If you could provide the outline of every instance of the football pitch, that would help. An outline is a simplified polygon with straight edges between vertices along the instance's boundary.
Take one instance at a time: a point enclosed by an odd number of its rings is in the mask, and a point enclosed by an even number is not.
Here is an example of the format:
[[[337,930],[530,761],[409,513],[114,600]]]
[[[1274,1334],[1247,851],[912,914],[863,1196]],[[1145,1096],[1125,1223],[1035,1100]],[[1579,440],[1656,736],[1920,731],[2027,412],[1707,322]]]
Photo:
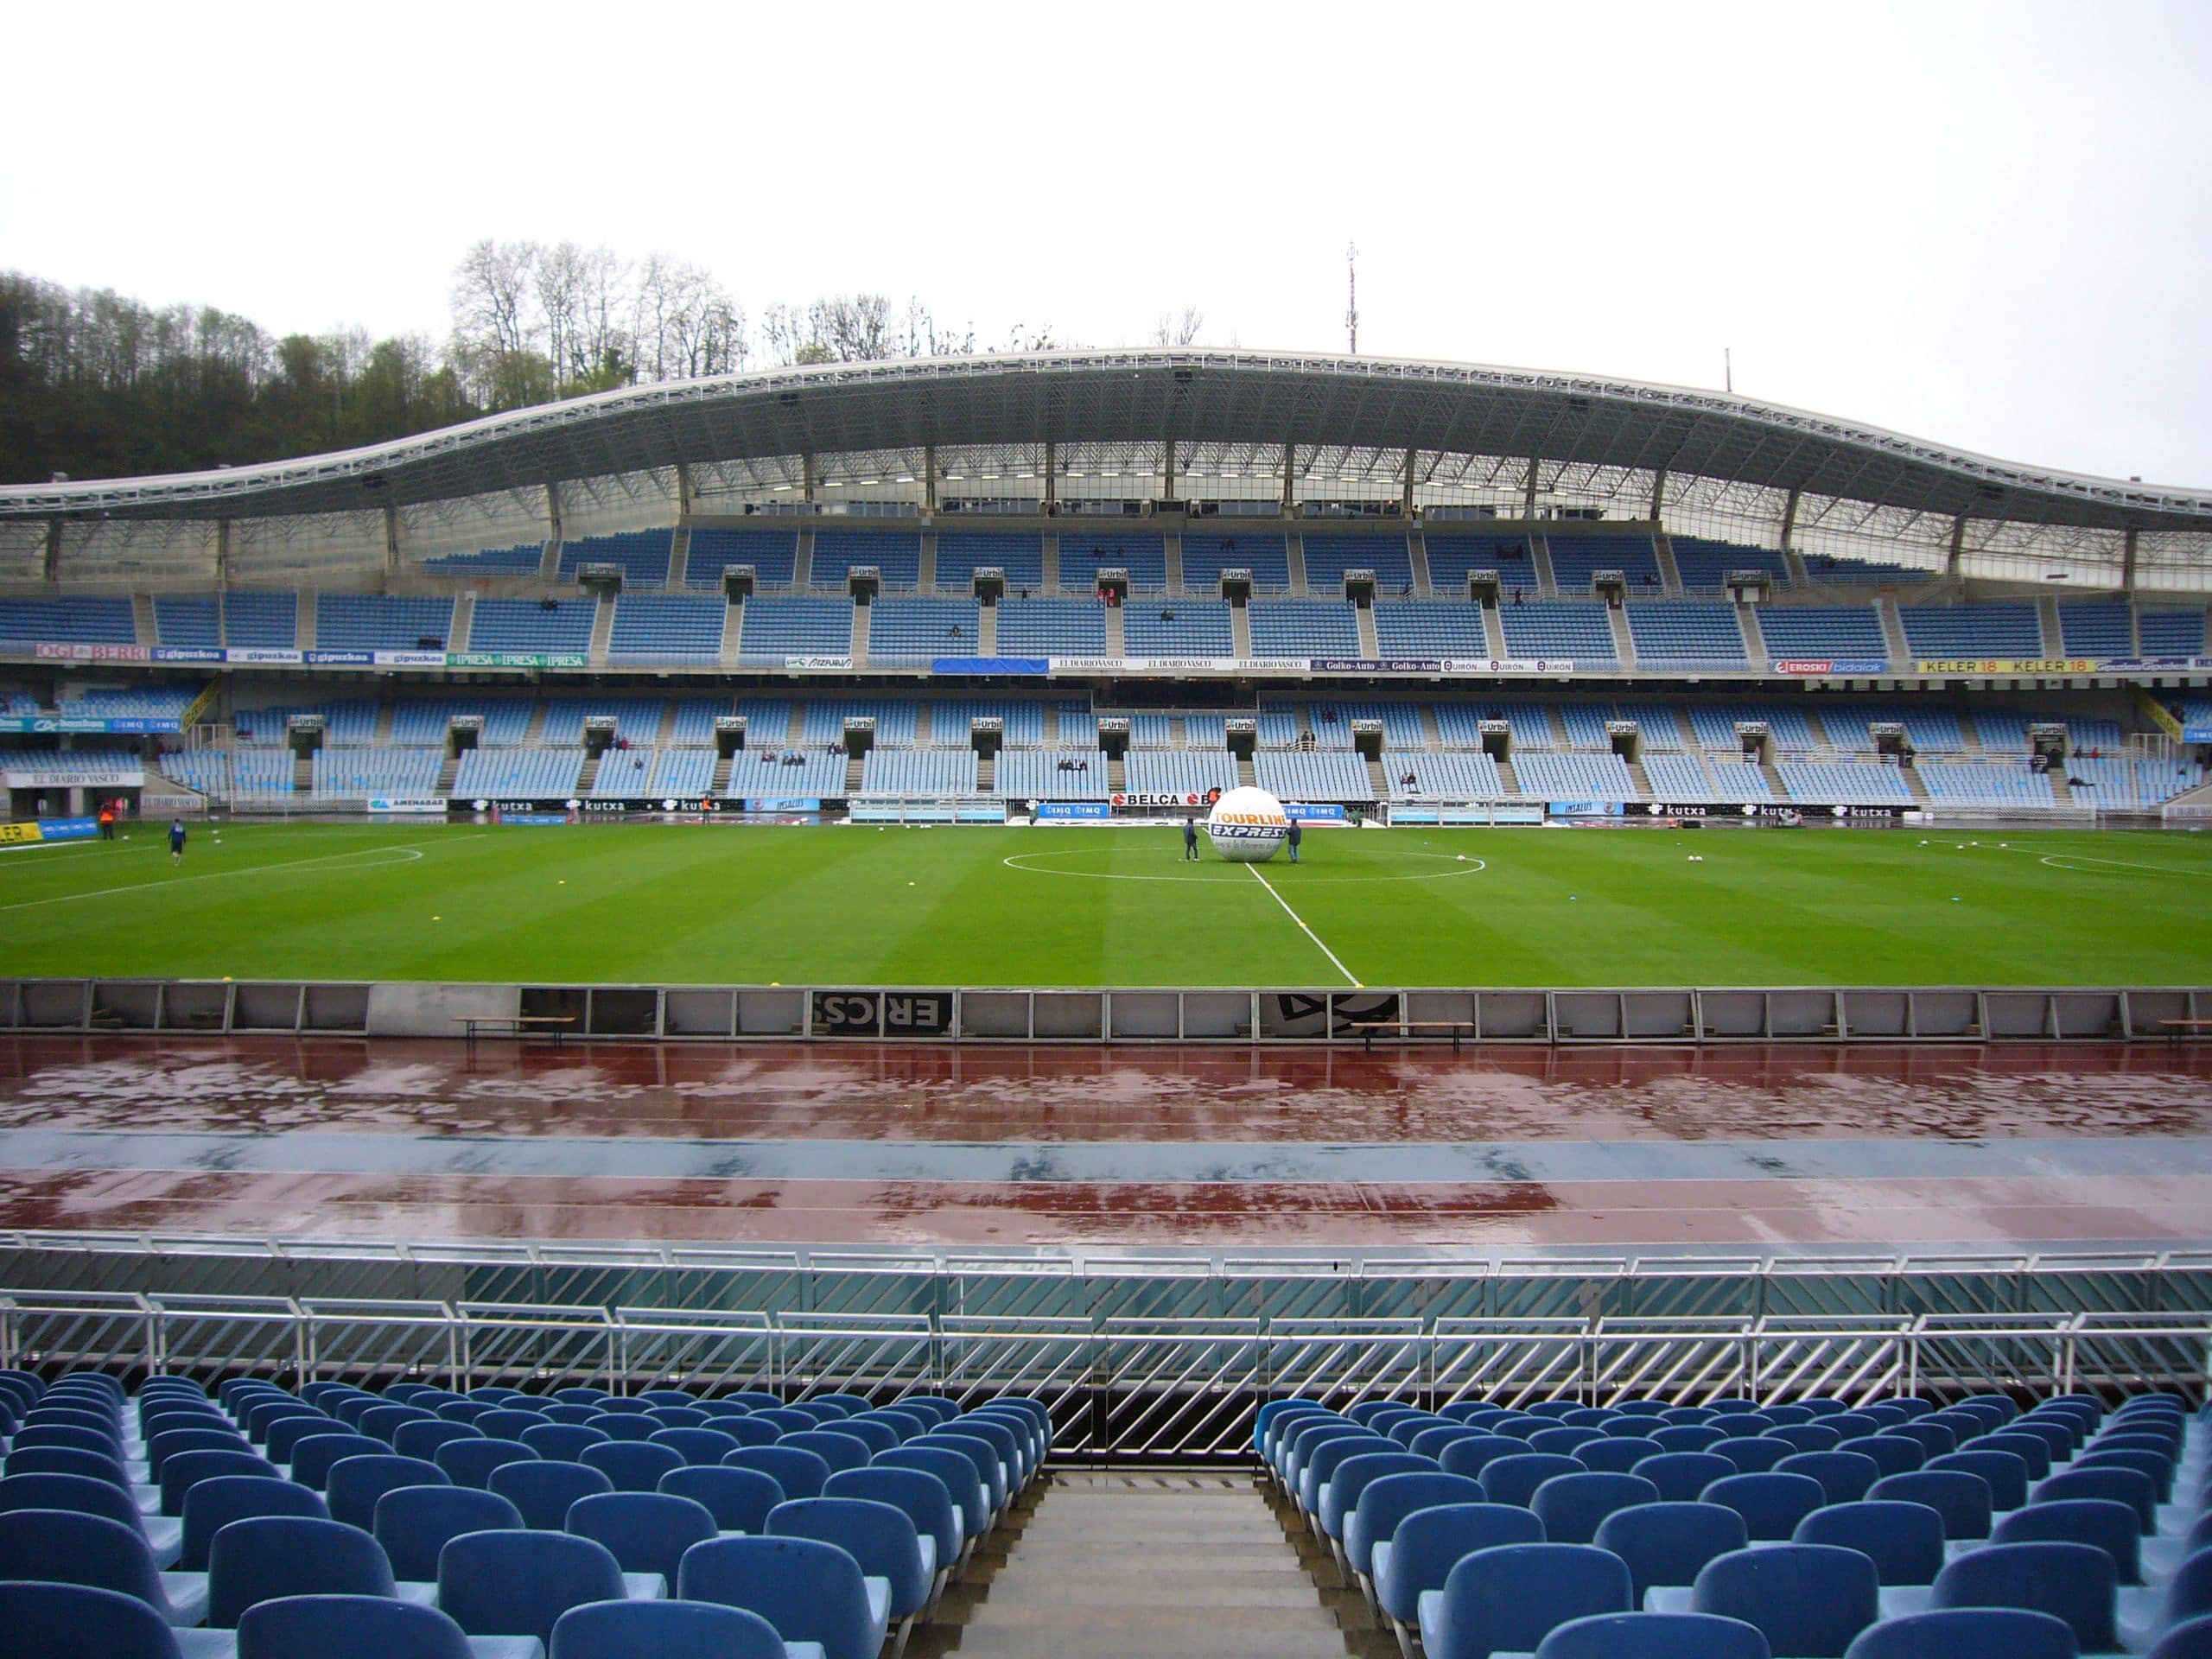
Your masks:
[[[1335,985],[1491,987],[2212,983],[2212,840],[2184,835],[1840,830],[1312,830],[1300,864],[1183,863],[1179,830],[1169,827],[1053,830],[610,824],[566,827],[258,825],[194,826],[184,865],[173,868],[156,824],[129,839],[0,854],[0,975],[594,982],[1324,988]]]

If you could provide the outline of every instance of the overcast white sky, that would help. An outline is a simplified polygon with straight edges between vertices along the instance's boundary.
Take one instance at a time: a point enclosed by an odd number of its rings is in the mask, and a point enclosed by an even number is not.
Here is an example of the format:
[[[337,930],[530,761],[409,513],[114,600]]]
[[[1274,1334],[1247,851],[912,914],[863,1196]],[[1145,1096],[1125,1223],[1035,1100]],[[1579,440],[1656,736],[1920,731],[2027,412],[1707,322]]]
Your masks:
[[[857,289],[916,296],[995,340],[1020,322],[1090,345],[1141,344],[1155,315],[1188,301],[1204,308],[1209,343],[1341,349],[1346,243],[1358,243],[1363,353],[1544,367],[1716,386],[1732,346],[1738,391],[2025,462],[2212,486],[2212,3],[1599,4],[663,6],[622,0],[443,5],[20,7],[8,25],[10,143],[0,158],[0,264],[149,300],[219,303],[281,332],[346,324],[443,334],[452,265],[477,237],[570,238],[703,263],[748,307]]]

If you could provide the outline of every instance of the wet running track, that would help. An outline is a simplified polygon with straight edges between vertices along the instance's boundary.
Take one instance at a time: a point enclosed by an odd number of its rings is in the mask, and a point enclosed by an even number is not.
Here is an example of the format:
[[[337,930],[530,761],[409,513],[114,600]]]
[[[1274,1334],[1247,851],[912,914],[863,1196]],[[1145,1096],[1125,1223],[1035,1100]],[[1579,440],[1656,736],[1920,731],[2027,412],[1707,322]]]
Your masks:
[[[1487,1254],[1587,1248],[1891,1250],[1912,1248],[2160,1247],[2212,1243],[2212,1046],[1754,1047],[1308,1052],[1297,1050],[624,1046],[570,1047],[327,1039],[0,1037],[0,1227],[435,1239],[648,1239],[699,1243],[1477,1249]]]

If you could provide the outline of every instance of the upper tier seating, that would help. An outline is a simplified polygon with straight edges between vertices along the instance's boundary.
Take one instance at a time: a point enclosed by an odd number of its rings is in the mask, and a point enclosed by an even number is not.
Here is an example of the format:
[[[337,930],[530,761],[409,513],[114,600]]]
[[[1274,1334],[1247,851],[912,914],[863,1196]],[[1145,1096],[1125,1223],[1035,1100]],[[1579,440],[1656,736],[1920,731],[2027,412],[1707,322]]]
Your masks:
[[[1161,606],[1148,601],[1134,601],[1122,609],[1126,653],[1128,657],[1226,658],[1234,655],[1230,608],[1225,602],[1188,598]]]
[[[677,594],[635,594],[626,592],[618,597],[608,646],[609,664],[685,661],[711,662],[720,657],[728,606],[718,597]]]
[[[1729,574],[1752,569],[1768,574],[1777,589],[1788,586],[1789,575],[1786,557],[1777,550],[1682,536],[1671,536],[1669,544],[1684,592],[1692,594],[1724,593]]]
[[[1890,653],[1878,612],[1872,606],[1828,607],[1791,607],[1768,605],[1757,607],[1757,617],[1770,659],[1796,658],[1887,661]]]
[[[1316,598],[1341,597],[1346,572],[1363,569],[1374,572],[1378,593],[1400,594],[1410,587],[1412,577],[1410,555],[1404,531],[1372,535],[1307,532],[1301,537],[1307,591]]]
[[[546,747],[584,743],[586,717],[611,716],[616,720],[615,736],[634,747],[649,745],[658,741],[664,716],[662,698],[603,691],[549,697],[540,741]]]
[[[1349,753],[1338,751],[1262,750],[1255,758],[1255,772],[1259,786],[1285,801],[1355,802],[1372,799],[1377,794],[1364,762]]]
[[[995,791],[999,795],[1008,798],[1069,800],[1103,798],[1109,794],[1108,762],[1103,750],[1060,748],[1001,752],[995,762]],[[1080,763],[1081,770],[1062,770],[1064,763]]]
[[[1429,529],[1424,536],[1432,591],[1438,598],[1465,598],[1468,575],[1474,570],[1497,571],[1502,589],[1510,594],[1516,586],[1533,591],[1535,585],[1534,561],[1526,536],[1466,535]]]
[[[1725,602],[1685,601],[1628,605],[1625,611],[1638,662],[1743,664],[1746,660],[1744,641],[1733,607]]]
[[[1785,753],[1806,753],[1825,746],[1816,736],[1802,708],[1774,702],[1746,702],[1723,703],[1692,703],[1689,710],[1694,734],[1702,748],[1733,755],[1740,752],[1740,741],[1735,728],[1738,722],[1765,721],[1777,749]]]
[[[1605,604],[1589,600],[1530,601],[1520,605],[1507,603],[1498,609],[1508,652],[1514,658],[1558,658],[1592,666],[1612,666],[1617,661],[1615,645]]]
[[[213,595],[156,595],[153,600],[159,644],[170,648],[219,648],[222,645],[220,606]]]
[[[1001,602],[996,608],[998,655],[1006,656],[1061,656],[1102,657],[1106,653],[1107,626],[1103,607],[1096,599],[1014,598]]]
[[[1357,657],[1359,652],[1358,627],[1355,608],[1343,601],[1277,601],[1255,602],[1247,608],[1254,656],[1259,658]]]
[[[64,596],[58,598],[0,599],[0,640],[22,644],[41,642],[130,645],[137,641],[132,602],[127,599]]]
[[[2060,604],[2058,608],[2064,654],[2097,658],[2125,658],[2135,656],[2133,609],[2125,600],[2115,601],[2084,601]]]
[[[1003,571],[1006,588],[1010,595],[1026,588],[1034,592],[1043,585],[1042,537],[1035,531],[938,531],[936,539],[936,587],[942,592],[959,594],[971,592],[974,572],[980,568],[995,567]]]
[[[685,569],[687,587],[721,588],[725,567],[747,564],[753,568],[759,589],[785,589],[792,583],[798,538],[797,530],[696,528],[691,532]]]
[[[872,566],[877,569],[882,591],[912,592],[919,583],[920,533],[912,531],[866,531],[841,529],[817,529],[814,533],[810,582],[815,589],[845,590],[852,569]]]
[[[596,615],[597,601],[590,597],[553,600],[480,598],[474,605],[467,649],[473,652],[547,653],[582,655],[588,651]]]
[[[1909,804],[1913,798],[1900,771],[1897,767],[1859,763],[1813,763],[1783,760],[1776,765],[1790,801],[1835,804],[1885,803]]]
[[[1002,745],[1010,749],[1035,748],[1044,742],[1044,706],[1039,702],[1028,699],[957,698],[938,700],[927,705],[929,714],[928,741],[931,747],[962,747],[971,746],[974,720],[980,717],[996,717],[1001,721]]]
[[[448,596],[327,593],[317,595],[315,632],[317,650],[412,651],[419,648],[442,649],[451,632],[454,601]],[[436,646],[424,647],[425,639],[436,640]]]
[[[2012,603],[1905,606],[1900,612],[1907,640],[1917,658],[2037,658],[2044,655],[2040,623],[2035,605]]]
[[[440,555],[425,561],[424,569],[431,574],[460,577],[510,578],[534,576],[542,569],[544,551],[543,543],[528,543],[508,547]]]
[[[1460,598],[1427,601],[1377,602],[1373,613],[1379,651],[1385,657],[1445,656],[1487,659],[1491,654],[1481,609]]]
[[[1280,533],[1254,532],[1243,534],[1185,531],[1181,537],[1183,592],[1198,597],[1217,594],[1222,571],[1230,569],[1249,569],[1255,593],[1265,594],[1287,593],[1289,586],[1287,538]]]
[[[748,666],[781,667],[790,655],[844,657],[851,652],[854,604],[848,597],[804,596],[753,598],[744,607],[740,661]]]
[[[728,697],[687,697],[677,702],[677,716],[669,741],[671,745],[680,747],[707,747],[715,743],[715,723],[717,718],[733,713]]]
[[[1872,583],[1897,585],[1932,581],[1937,574],[1936,570],[1893,563],[1852,557],[1808,554],[1802,556],[1809,578],[1816,583]]]
[[[2142,654],[2146,657],[2195,657],[2205,654],[2206,613],[2201,609],[2170,611],[2144,610],[2139,618]]]
[[[348,698],[306,706],[276,705],[234,709],[232,721],[239,743],[257,746],[283,746],[288,741],[289,721],[293,715],[319,715],[324,721],[324,741],[328,745],[344,747],[367,745],[374,741],[380,705],[367,698]]]
[[[1165,539],[1160,532],[1066,527],[1059,532],[1058,582],[1063,593],[1079,594],[1094,591],[1096,573],[1102,569],[1125,569],[1133,593],[1159,593],[1166,588]]]
[[[223,596],[225,644],[231,648],[289,649],[297,647],[297,594],[291,593],[230,591]]]
[[[1594,575],[1600,570],[1618,570],[1624,575],[1630,596],[1658,594],[1660,573],[1656,552],[1648,535],[1640,533],[1603,536],[1574,535],[1554,532],[1546,535],[1557,589],[1561,597],[1586,596],[1592,593]]]
[[[870,605],[868,652],[871,662],[894,665],[925,664],[938,656],[971,656],[979,650],[978,603],[972,596],[882,597]]]
[[[66,696],[59,700],[58,712],[66,718],[105,719],[177,720],[200,695],[200,687],[154,686],[150,687],[86,687],[76,696]]]
[[[574,582],[585,565],[612,564],[622,568],[625,587],[659,588],[666,584],[671,557],[673,531],[668,528],[588,537],[563,542],[556,579],[564,584]]]
[[[1516,753],[1514,758],[1515,772],[1522,796],[1533,799],[1563,800],[1630,801],[1640,798],[1625,762],[1615,754]]]

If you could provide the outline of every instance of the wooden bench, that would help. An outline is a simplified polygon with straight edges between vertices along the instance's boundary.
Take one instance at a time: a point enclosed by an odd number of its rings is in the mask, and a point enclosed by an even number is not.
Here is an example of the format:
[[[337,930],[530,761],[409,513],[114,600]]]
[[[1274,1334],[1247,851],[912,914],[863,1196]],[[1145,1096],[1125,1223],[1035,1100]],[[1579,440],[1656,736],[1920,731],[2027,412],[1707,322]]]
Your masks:
[[[1392,1033],[1433,1031],[1449,1033],[1453,1054],[1459,1054],[1464,1033],[1465,1040],[1473,1040],[1474,1031],[1471,1020],[1389,1020],[1351,1022],[1362,1033],[1363,1051],[1370,1053],[1377,1033]]]
[[[454,1016],[455,1022],[462,1025],[468,1048],[473,1051],[479,1035],[488,1028],[518,1039],[534,1034],[548,1036],[555,1047],[563,1046],[566,1030],[575,1023],[575,1015],[503,1015],[471,1014]]]
[[[2160,1020],[2158,1024],[2164,1030],[2171,1043],[2177,1045],[2190,1038],[2202,1038],[2212,1034],[2212,1018],[2169,1018]]]

